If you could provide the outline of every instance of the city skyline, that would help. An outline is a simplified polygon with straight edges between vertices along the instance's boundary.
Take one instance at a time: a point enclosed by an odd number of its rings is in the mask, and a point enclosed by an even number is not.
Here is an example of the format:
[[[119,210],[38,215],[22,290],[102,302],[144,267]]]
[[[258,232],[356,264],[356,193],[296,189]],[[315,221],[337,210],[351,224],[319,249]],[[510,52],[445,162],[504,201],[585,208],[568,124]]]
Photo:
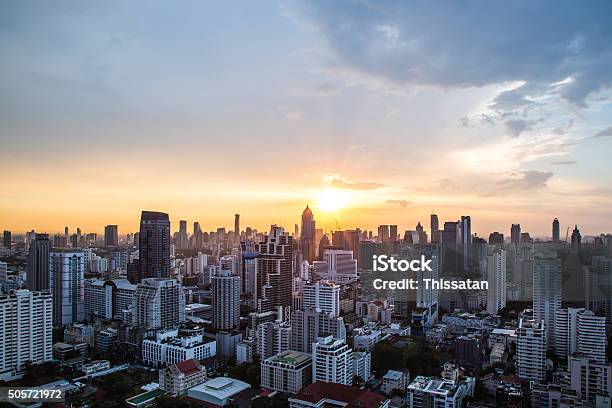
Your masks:
[[[135,230],[135,214],[142,208],[160,209],[182,219],[197,219],[206,225],[232,225],[227,208],[251,218],[250,225],[262,227],[274,223],[293,225],[306,202],[318,213],[319,225],[372,226],[389,221],[412,226],[435,210],[445,220],[469,213],[484,231],[500,230],[506,222],[522,222],[536,235],[549,234],[549,218],[558,217],[565,225],[578,224],[588,235],[612,230],[612,196],[609,157],[612,132],[610,94],[610,52],[609,4],[603,1],[581,9],[570,3],[479,4],[473,7],[408,3],[337,2],[333,4],[296,2],[241,3],[240,14],[229,5],[188,2],[180,9],[160,2],[144,8],[136,4],[37,4],[27,1],[2,5],[0,88],[7,102],[0,105],[0,171],[11,176],[1,178],[0,225],[20,232],[35,227],[52,232],[68,222],[92,230],[113,222]],[[341,203],[321,203],[329,195]]]

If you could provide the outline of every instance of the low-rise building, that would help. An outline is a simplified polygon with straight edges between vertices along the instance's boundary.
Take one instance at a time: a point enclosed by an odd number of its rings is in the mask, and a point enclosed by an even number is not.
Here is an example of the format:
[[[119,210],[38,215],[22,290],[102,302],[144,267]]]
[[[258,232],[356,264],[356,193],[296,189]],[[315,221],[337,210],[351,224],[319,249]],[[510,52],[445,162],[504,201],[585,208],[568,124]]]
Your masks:
[[[242,381],[227,377],[216,377],[187,390],[187,395],[188,397],[206,404],[205,406],[209,406],[208,404],[221,407],[229,404],[232,398],[244,391],[249,389],[250,385]]]
[[[473,396],[475,385],[475,379],[472,377],[464,377],[460,381],[455,381],[444,379],[440,379],[429,377],[419,376],[408,386],[407,401],[408,408],[422,408],[435,406],[437,408],[450,408],[461,407],[463,399],[467,396]]]
[[[404,393],[409,383],[409,373],[405,371],[392,370],[388,370],[385,374],[382,379],[381,391],[390,396],[393,390],[399,390]]]
[[[317,381],[301,390],[298,394],[288,400],[290,408],[338,408],[349,407],[372,408],[388,408],[390,400],[379,394],[367,389],[341,384]]]
[[[169,366],[163,369],[159,370],[159,387],[165,391],[173,395],[185,395],[188,389],[203,383],[207,380],[207,372],[205,367],[196,359],[188,359],[178,363],[169,365]]]
[[[216,355],[216,340],[209,341],[203,337],[203,329],[174,329],[158,333],[155,339],[145,339],[142,344],[142,357],[144,363],[156,367],[177,363],[189,359],[194,359],[203,360],[212,357]]]
[[[82,366],[81,371],[87,376],[91,375],[97,372],[109,369],[111,368],[110,362],[107,360],[95,360]]]
[[[311,354],[294,351],[286,351],[274,356],[263,360],[261,364],[261,387],[286,393],[292,394],[296,393],[307,385],[311,383],[312,373],[312,359]]]
[[[236,361],[238,365],[245,363],[249,363],[253,362],[253,356],[255,353],[257,346],[256,339],[252,338],[247,338],[249,339],[244,339],[236,345]]]

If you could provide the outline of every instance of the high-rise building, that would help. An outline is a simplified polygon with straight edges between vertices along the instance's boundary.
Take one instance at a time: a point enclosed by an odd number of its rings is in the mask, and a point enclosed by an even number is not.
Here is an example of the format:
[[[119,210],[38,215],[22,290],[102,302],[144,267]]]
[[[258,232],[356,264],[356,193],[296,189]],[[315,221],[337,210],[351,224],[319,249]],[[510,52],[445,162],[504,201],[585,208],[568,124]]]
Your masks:
[[[511,243],[516,244],[518,244],[520,241],[521,232],[521,228],[520,224],[512,224],[511,229]]]
[[[136,289],[136,285],[132,284],[126,279],[115,279],[109,280],[96,279],[92,280],[86,280],[84,284],[85,296],[85,308],[86,316],[107,319],[112,319],[120,316],[123,311],[127,311],[131,307]]]
[[[265,359],[286,351],[291,349],[292,326],[286,323],[279,321],[275,321],[273,322],[267,322],[257,325],[257,351],[261,359]]]
[[[398,240],[398,226],[396,225],[389,225],[389,240],[390,242],[394,242]]]
[[[0,260],[0,284],[6,282],[7,280],[8,270],[8,266],[6,262],[1,262]]]
[[[293,237],[285,232],[283,228],[273,225],[269,234],[265,236],[264,240],[256,246],[259,253],[256,263],[256,273],[255,296],[258,311],[265,312],[276,310],[277,306],[288,307],[292,306],[292,294],[293,260]]]
[[[3,232],[3,246],[8,249],[11,249],[12,238],[12,234],[11,231],[5,230]]]
[[[346,343],[344,339],[337,339],[331,336],[325,337],[318,337],[316,341],[312,346],[312,382],[321,381],[347,385],[351,385],[353,380],[352,359],[352,351]]]
[[[487,292],[488,297],[487,304],[487,312],[491,314],[496,314],[498,311],[506,306],[507,287],[506,268],[506,250],[500,249],[493,249],[487,257],[487,275],[489,286]]]
[[[239,328],[240,318],[240,299],[241,287],[240,276],[236,274],[238,266],[236,257],[232,256],[223,256],[220,261],[220,265],[217,269],[215,275],[211,276],[213,319],[213,325],[216,329],[223,330],[231,330]]]
[[[431,214],[430,219],[430,224],[431,242],[434,243],[438,243],[440,242],[439,229],[439,223],[438,216],[435,214]]]
[[[605,363],[606,359],[606,322],[604,316],[597,316],[590,310],[571,308],[559,309],[556,311],[554,340],[555,354],[561,358],[568,358],[577,353],[599,363]]]
[[[349,283],[358,280],[358,275],[357,260],[353,258],[353,252],[349,250],[335,249],[325,249],[323,260],[314,262],[313,268],[315,274],[318,278],[338,283]]]
[[[546,361],[547,337],[546,332],[547,330],[543,321],[536,322],[535,320],[520,319],[517,334],[517,349],[515,358],[515,362],[518,376],[523,380],[541,381],[545,378],[546,372]]]
[[[608,323],[612,323],[612,258],[608,258],[604,256],[592,256],[591,265],[587,265],[584,281],[586,301],[587,308],[594,311],[599,312],[606,316]]]
[[[339,316],[340,312],[340,287],[341,286],[329,281],[318,280],[320,281],[306,283],[303,290],[303,308],[319,310],[333,317]]]
[[[386,243],[384,242],[389,242],[390,238],[390,230],[389,225],[380,225],[378,228],[378,240],[381,242]]]
[[[133,325],[139,327],[150,329],[166,329],[176,327],[185,321],[185,296],[181,286],[175,279],[152,278],[142,279],[142,282],[137,286],[132,305],[133,313]]]
[[[576,391],[582,400],[591,402],[596,407],[609,407],[610,398],[612,397],[612,365],[595,361],[586,356],[578,354],[570,359],[568,365],[571,378],[571,388]],[[603,403],[603,399],[607,399],[608,404]]]
[[[234,234],[235,238],[239,238],[240,236],[240,214],[236,213],[235,215],[234,222]]]
[[[552,223],[552,241],[556,243],[560,242],[560,226],[559,219],[555,218]]]
[[[83,250],[73,249],[54,249],[49,255],[49,274],[50,288],[53,298],[53,322],[55,326],[63,326],[79,322],[85,320],[84,289],[85,256]]]
[[[572,232],[571,239],[571,246],[572,250],[578,251],[582,249],[581,242],[581,235],[577,226],[577,224]]]
[[[17,290],[7,295],[0,294],[0,379],[8,380],[13,378],[18,373],[24,371],[27,363],[38,364],[51,361],[53,357],[52,352],[52,295],[46,292],[32,292],[28,290]]]
[[[170,277],[170,223],[168,215],[160,212],[142,211],[140,223],[139,246],[139,251],[140,279],[153,278],[166,278]]]
[[[443,276],[458,276],[463,270],[461,243],[461,222],[445,222],[443,231],[441,231],[441,251]]]
[[[118,226],[116,225],[106,225],[105,227],[104,242],[106,247],[118,246]]]
[[[503,234],[496,231],[497,232],[494,232],[490,233],[488,241],[490,245],[503,245],[504,243],[504,236]]]
[[[180,220],[179,223],[179,231],[176,233],[175,238],[175,244],[178,249],[188,249],[189,247],[189,239],[187,231],[187,221],[185,220]]]
[[[313,343],[317,338],[322,336],[331,335],[338,339],[346,339],[346,329],[344,325],[344,321],[342,317],[332,317],[322,312],[314,310],[304,310],[306,311],[297,310],[291,314],[291,350],[306,352],[311,352]]]
[[[548,335],[547,340],[547,345],[553,346],[553,341],[555,317],[556,310],[561,308],[561,302],[562,298],[561,285],[562,278],[561,271],[561,259],[549,259],[535,258],[533,268],[533,299],[534,319],[538,322],[543,321],[545,325]]]
[[[471,251],[472,247],[471,224],[471,216],[461,216],[461,242],[463,270],[465,271],[469,271],[471,266]]]
[[[49,290],[49,264],[50,242],[47,234],[36,234],[36,238],[30,243],[29,252],[27,263],[27,268],[26,287],[32,291]]]
[[[300,247],[304,258],[306,260],[309,262],[313,262],[316,257],[315,249],[316,245],[315,240],[316,226],[313,214],[311,210],[307,205],[302,214],[301,227]]]

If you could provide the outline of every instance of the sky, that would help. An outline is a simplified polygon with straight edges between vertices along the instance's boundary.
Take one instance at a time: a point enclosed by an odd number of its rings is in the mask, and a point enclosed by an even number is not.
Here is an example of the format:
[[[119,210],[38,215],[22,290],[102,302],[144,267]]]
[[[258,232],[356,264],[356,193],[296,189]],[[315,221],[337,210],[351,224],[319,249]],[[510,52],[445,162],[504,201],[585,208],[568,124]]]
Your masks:
[[[576,223],[584,234],[612,233],[612,1],[500,1],[290,1],[166,2],[158,1],[25,1],[0,3],[0,229],[57,232],[65,226],[100,232],[105,224],[119,224],[120,234],[137,230],[141,209],[169,212],[175,231],[179,219],[200,222],[205,230],[233,226],[233,213],[240,212],[243,224],[266,230],[274,222],[292,229],[306,204],[311,206],[319,227],[375,229],[378,224],[399,224],[400,230],[413,229],[418,221],[428,227],[430,213],[436,212],[443,223],[470,214],[474,231],[483,236],[494,230],[508,233],[511,223],[519,223],[534,236],[550,237],[552,218],[559,217],[562,231]]]

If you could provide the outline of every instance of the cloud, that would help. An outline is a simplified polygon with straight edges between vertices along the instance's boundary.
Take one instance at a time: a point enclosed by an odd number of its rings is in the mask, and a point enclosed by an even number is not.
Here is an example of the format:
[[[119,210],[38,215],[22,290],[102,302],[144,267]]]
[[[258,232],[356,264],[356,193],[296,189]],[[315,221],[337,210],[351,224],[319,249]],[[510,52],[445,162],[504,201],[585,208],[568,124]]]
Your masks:
[[[608,137],[612,137],[612,126],[610,126],[606,128],[595,134],[591,137],[592,139]]]
[[[612,85],[612,54],[609,45],[612,40],[612,27],[609,23],[612,12],[612,3],[605,1],[595,2],[586,7],[574,2],[499,2],[481,1],[468,5],[458,2],[393,1],[389,2],[340,0],[331,2],[302,2],[302,14],[315,26],[336,56],[338,63],[367,75],[382,77],[397,83],[430,85],[461,88],[522,81],[528,86],[523,91],[503,93],[493,104],[499,109],[511,107],[519,109],[533,105],[535,101],[523,92],[534,87],[548,87],[553,85],[560,96],[577,106],[585,106],[587,96]]]
[[[533,170],[520,172],[513,177],[508,179],[502,180],[497,183],[505,189],[520,190],[526,190],[543,187],[547,187],[547,183],[553,176],[553,172],[545,172]]]
[[[544,120],[542,119],[531,120],[519,119],[511,119],[505,122],[506,131],[509,135],[513,137],[518,137],[523,133],[532,131],[534,125]]]
[[[565,161],[555,161],[550,164],[554,165],[573,165],[579,163],[576,161],[572,160],[569,160]]]
[[[393,205],[398,205],[404,208],[408,206],[411,203],[407,200],[399,199],[388,199],[390,200],[386,200],[386,203]]]
[[[337,175],[328,175],[324,177],[324,181],[330,186],[343,189],[362,190],[373,190],[384,187],[385,185],[380,183],[374,182],[360,182],[350,181],[341,177]]]

